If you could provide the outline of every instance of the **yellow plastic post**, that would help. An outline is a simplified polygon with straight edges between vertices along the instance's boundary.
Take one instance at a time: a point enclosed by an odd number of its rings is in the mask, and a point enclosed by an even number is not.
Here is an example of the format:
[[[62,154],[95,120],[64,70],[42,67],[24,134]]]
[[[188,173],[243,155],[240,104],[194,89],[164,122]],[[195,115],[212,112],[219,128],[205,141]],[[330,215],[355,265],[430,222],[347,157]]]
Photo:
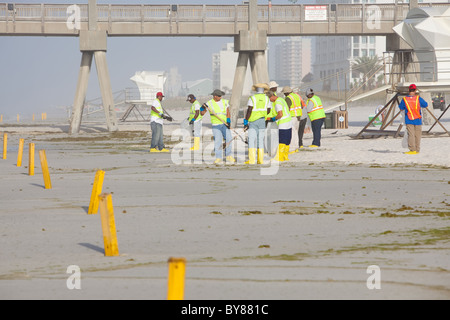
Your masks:
[[[99,196],[99,205],[103,235],[105,254],[105,256],[117,256],[119,255],[117,239],[115,222],[113,208],[112,199],[112,195],[109,193],[104,193]]]
[[[19,114],[17,114],[17,122],[19,122],[20,116],[19,118]]]
[[[34,123],[35,119],[35,114],[33,114],[32,116],[32,120]]]
[[[35,154],[35,145],[34,143],[30,143],[29,146],[29,161],[28,172],[29,176],[34,176],[34,172]]]
[[[24,139],[21,138],[19,141],[19,145],[17,161],[17,167],[21,167],[22,163],[23,151],[24,143]]]
[[[3,120],[3,115],[0,115],[0,122],[4,121]]]
[[[186,259],[184,258],[177,258],[171,257],[168,261],[169,265],[168,278],[168,291],[167,300],[183,300],[184,298],[185,269]]]
[[[7,159],[7,133],[4,133],[3,138],[3,159]]]
[[[99,199],[99,195],[100,195],[102,191],[102,187],[104,179],[105,171],[99,169],[96,173],[93,186],[88,212],[88,214],[96,214],[98,211]]]
[[[46,157],[45,150],[39,150],[39,155],[42,169],[44,181],[45,189],[50,189],[52,188],[51,183],[49,171]]]

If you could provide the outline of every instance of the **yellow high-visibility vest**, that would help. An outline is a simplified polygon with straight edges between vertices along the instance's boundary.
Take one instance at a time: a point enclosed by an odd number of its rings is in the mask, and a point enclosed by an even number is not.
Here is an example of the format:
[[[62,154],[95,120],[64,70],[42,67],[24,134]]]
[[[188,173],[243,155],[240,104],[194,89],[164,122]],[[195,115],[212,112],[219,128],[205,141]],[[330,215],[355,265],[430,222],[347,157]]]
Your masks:
[[[291,92],[286,98],[287,99],[289,98],[291,101],[290,111],[291,117],[298,117],[302,116],[302,107],[306,106],[305,105],[305,104],[301,97],[296,93]]]
[[[251,122],[255,121],[267,115],[267,109],[268,99],[269,99],[264,93],[261,93],[251,96],[251,99],[253,103],[252,112],[250,117],[247,121]]]
[[[217,103],[214,99],[211,99],[207,104],[212,110],[211,115],[210,113],[211,122],[213,125],[222,124],[226,122],[227,116],[227,109],[229,105],[229,101],[225,99],[221,99],[222,104]]]
[[[194,118],[196,111],[196,106],[201,106],[197,99],[192,104],[191,106],[189,118],[188,120],[190,121]],[[203,117],[200,112],[200,110],[199,109],[199,114],[195,121],[198,121],[202,119]]]
[[[326,117],[321,100],[317,95],[315,95],[310,99],[308,99],[306,104],[310,103],[309,102],[309,101],[313,102],[314,107],[313,107],[312,111],[308,112],[308,115],[311,121],[312,121]]]

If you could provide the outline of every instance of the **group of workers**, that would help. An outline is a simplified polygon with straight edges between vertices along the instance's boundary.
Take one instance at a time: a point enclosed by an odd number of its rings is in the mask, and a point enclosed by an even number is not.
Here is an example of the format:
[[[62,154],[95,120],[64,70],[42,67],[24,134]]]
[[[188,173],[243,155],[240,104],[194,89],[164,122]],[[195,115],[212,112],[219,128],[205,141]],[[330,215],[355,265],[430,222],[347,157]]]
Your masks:
[[[266,128],[269,123],[274,122],[278,131],[278,147],[273,160],[280,161],[287,161],[291,145],[293,122],[296,118],[299,122],[298,136],[299,146],[292,153],[296,152],[303,147],[303,134],[309,117],[313,134],[313,143],[308,147],[315,148],[320,147],[321,129],[326,116],[320,99],[311,88],[306,90],[306,104],[299,94],[294,92],[290,87],[284,87],[281,91],[285,98],[278,96],[278,83],[272,82],[253,84],[252,89],[255,93],[249,97],[247,108],[243,122],[244,131],[248,131],[248,160],[245,164],[262,164],[265,152],[264,144]],[[223,164],[223,150],[225,150],[225,162],[231,164],[237,162],[232,155],[231,117],[229,107],[229,100],[222,98],[226,94],[217,88],[211,93],[212,99],[202,105],[193,94],[189,94],[187,98],[191,105],[188,121],[192,129],[194,138],[191,150],[195,151],[200,149],[202,119],[206,112],[210,113],[212,129],[214,140],[215,164]],[[162,123],[164,119],[171,121],[170,116],[165,115],[161,103],[164,95],[159,91],[156,98],[151,107],[151,127],[152,133],[151,152],[167,152],[162,141]]]
[[[248,100],[246,113],[243,121],[244,131],[248,131],[248,160],[245,164],[262,164],[265,152],[264,144],[266,128],[269,123],[274,122],[278,131],[278,147],[273,160],[280,161],[287,161],[290,153],[290,146],[292,135],[293,121],[299,120],[298,137],[299,147],[292,152],[298,152],[303,146],[303,136],[308,116],[311,123],[313,138],[310,148],[320,147],[321,135],[321,129],[326,117],[321,100],[310,87],[306,91],[306,104],[299,94],[294,92],[290,87],[284,87],[280,92],[284,94],[284,98],[278,96],[278,84],[272,80],[269,84],[261,83],[253,85],[252,89],[255,93]],[[231,119],[229,107],[229,100],[222,98],[226,93],[217,89],[210,94],[214,97],[204,104],[200,103],[193,94],[189,94],[186,100],[192,103],[188,120],[193,132],[194,142],[191,151],[200,150],[202,119],[208,110],[210,115],[214,140],[215,164],[223,164],[223,152],[225,148],[225,159],[227,163],[235,163],[231,148],[232,137],[231,132]],[[405,112],[405,122],[407,130],[409,151],[405,154],[416,154],[420,152],[420,145],[422,129],[422,114],[421,109],[428,106],[427,102],[419,96],[416,84],[410,84],[408,95],[402,99],[399,108]],[[165,114],[161,102],[165,96],[159,91],[151,107],[151,124],[152,136],[150,152],[170,152],[165,147],[163,141],[163,120],[173,121],[170,116]]]

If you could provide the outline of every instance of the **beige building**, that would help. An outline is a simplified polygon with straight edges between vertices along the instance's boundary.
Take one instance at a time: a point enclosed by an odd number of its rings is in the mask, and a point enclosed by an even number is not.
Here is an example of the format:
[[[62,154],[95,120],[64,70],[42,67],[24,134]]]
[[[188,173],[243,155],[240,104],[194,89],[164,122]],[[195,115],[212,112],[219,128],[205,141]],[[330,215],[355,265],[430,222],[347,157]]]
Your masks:
[[[290,37],[290,38],[281,40],[281,41],[275,44],[274,62],[275,66],[274,71],[274,76],[277,82],[282,86],[299,87],[304,76],[311,72],[312,72],[312,39],[308,37]]]

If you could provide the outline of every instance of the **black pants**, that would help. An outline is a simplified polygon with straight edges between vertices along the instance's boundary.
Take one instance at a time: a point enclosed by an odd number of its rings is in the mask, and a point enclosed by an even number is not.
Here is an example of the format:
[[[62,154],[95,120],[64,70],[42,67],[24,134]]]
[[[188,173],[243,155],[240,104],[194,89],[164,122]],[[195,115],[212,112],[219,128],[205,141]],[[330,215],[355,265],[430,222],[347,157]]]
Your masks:
[[[324,122],[324,118],[320,118],[322,119],[317,119],[311,122],[311,124],[313,135],[313,140],[312,145],[320,146],[321,134],[321,129]]]
[[[307,120],[307,118],[306,118],[299,121],[298,136],[299,147],[303,146],[303,140],[302,142],[304,131],[306,126]]]

